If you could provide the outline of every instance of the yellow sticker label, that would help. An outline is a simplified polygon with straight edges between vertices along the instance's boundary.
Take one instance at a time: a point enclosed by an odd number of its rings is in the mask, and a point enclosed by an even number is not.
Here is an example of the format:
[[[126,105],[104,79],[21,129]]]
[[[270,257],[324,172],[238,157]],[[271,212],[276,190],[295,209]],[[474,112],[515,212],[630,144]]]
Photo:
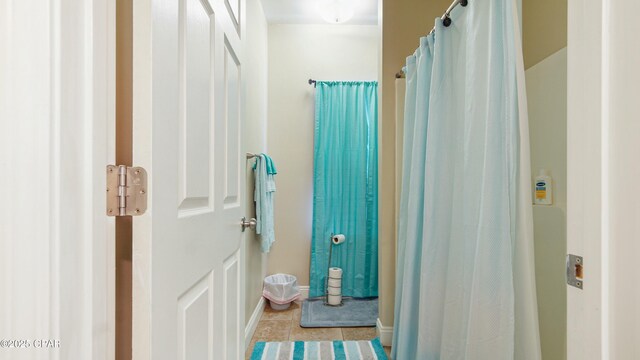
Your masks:
[[[546,196],[546,190],[537,190],[536,193],[536,199],[544,199]]]

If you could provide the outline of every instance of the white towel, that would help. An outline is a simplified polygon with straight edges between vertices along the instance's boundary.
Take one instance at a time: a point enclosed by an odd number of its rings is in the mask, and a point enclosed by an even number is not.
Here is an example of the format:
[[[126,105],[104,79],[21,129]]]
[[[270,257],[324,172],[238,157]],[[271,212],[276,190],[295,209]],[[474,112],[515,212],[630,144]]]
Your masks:
[[[255,185],[254,200],[256,204],[256,233],[260,235],[262,252],[268,253],[275,239],[274,228],[274,220],[273,197],[276,189],[274,175],[268,175],[267,171],[265,155],[261,154],[256,158],[255,177]]]

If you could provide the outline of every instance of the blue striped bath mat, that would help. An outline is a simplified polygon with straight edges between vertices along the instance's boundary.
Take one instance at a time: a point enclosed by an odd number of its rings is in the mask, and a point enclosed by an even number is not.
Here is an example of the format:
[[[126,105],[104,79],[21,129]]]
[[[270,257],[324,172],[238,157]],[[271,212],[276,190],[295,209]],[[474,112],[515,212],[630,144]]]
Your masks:
[[[382,345],[377,338],[370,341],[324,341],[316,342],[312,341],[280,342],[257,342],[250,359],[253,360],[388,360]]]

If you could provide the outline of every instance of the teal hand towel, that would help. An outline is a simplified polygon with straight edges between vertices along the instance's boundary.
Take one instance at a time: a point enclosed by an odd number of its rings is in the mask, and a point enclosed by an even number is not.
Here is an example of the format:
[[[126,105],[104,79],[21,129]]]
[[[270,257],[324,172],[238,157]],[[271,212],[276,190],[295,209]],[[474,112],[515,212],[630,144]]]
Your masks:
[[[275,165],[272,158],[269,156],[265,154],[262,154],[265,156],[267,168],[267,174],[270,175],[276,175],[277,173],[277,171]]]
[[[255,177],[255,185],[254,198],[256,209],[256,233],[260,236],[262,253],[268,253],[275,239],[274,228],[274,219],[273,198],[275,190],[275,183],[273,175],[267,174],[267,166],[266,155],[262,154],[256,158]]]
[[[259,155],[265,156],[264,157],[268,176],[269,175],[275,175],[277,174],[277,170],[274,163],[272,158],[264,153],[263,153]],[[259,156],[258,156],[253,166],[253,170],[256,170],[259,160]]]

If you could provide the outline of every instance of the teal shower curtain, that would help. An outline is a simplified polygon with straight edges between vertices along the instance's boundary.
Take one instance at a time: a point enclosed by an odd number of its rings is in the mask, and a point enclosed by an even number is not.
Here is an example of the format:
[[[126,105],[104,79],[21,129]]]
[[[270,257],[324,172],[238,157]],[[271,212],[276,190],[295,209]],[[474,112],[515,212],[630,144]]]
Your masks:
[[[327,82],[317,81],[316,86],[316,102],[314,160],[314,185],[310,280],[310,297],[323,296],[327,272],[331,233],[346,235],[346,242],[333,247],[331,266],[343,268],[342,296],[365,297],[378,297],[378,160],[377,135],[378,119],[377,82]]]

